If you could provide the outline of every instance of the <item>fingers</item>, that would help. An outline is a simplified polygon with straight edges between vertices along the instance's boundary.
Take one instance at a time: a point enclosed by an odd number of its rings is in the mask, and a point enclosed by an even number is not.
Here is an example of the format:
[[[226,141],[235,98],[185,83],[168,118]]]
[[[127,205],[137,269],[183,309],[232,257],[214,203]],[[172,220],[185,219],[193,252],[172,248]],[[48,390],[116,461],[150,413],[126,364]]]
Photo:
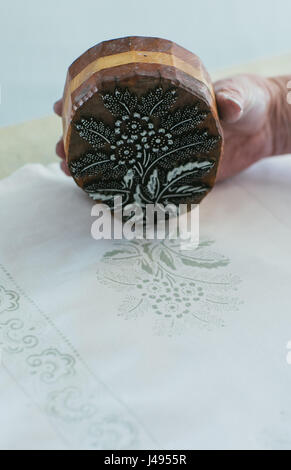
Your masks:
[[[71,176],[66,160],[66,156],[64,146],[63,138],[61,138],[56,145],[56,153],[62,160],[60,166],[62,170],[67,176]],[[62,116],[63,102],[62,98],[55,103],[53,108],[55,113],[59,116]]]
[[[55,113],[59,116],[62,116],[63,103],[63,99],[61,99],[56,102],[55,103],[53,108]]]
[[[69,170],[68,166],[65,160],[62,160],[61,164],[60,165],[60,166],[62,170],[67,176],[71,176],[71,174]]]
[[[57,144],[56,145],[56,153],[60,158],[65,160],[66,157],[65,152],[63,139],[61,138]]]
[[[60,166],[62,170],[67,176],[71,176],[66,160],[66,158],[63,140],[62,137],[57,144],[56,147],[56,153],[62,160]]]
[[[238,75],[233,77],[216,82],[215,88],[218,110],[221,119],[223,123],[233,125],[245,134],[253,133],[259,130],[264,123],[270,104],[270,95],[266,78],[254,75]]]
[[[224,79],[226,80],[221,80],[216,83],[215,86],[216,97],[219,115],[222,120],[227,123],[234,123],[238,121],[242,116],[244,109],[244,95],[241,86],[240,82],[236,82],[235,79]]]
[[[236,97],[232,96],[230,92],[226,91],[219,91],[216,95],[218,110],[220,117],[224,122],[229,123],[234,123],[238,121],[241,117],[243,113],[243,104]]]

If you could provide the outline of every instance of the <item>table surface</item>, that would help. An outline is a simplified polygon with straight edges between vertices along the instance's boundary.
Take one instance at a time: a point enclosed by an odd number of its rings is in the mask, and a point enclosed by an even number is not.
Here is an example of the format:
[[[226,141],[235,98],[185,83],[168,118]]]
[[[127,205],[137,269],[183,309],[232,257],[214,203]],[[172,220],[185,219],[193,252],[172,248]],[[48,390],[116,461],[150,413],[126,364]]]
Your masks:
[[[62,133],[61,120],[53,115],[41,119],[25,122],[19,125],[0,128],[0,178],[4,178],[26,163],[37,163],[48,164],[59,160],[55,154],[55,145]],[[215,71],[212,75],[213,80],[215,80],[240,73],[258,73],[267,76],[290,74],[291,53],[284,55],[275,57],[221,70]]]

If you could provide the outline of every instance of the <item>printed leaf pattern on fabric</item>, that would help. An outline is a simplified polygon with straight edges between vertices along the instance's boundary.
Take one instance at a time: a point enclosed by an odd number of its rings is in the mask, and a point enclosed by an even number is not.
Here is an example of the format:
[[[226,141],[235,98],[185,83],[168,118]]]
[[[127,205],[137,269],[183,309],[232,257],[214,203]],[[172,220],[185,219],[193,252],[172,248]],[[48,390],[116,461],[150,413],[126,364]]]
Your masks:
[[[104,255],[97,273],[99,282],[117,290],[126,293],[119,307],[119,315],[127,319],[139,318],[148,314],[153,317],[153,327],[156,334],[171,336],[184,333],[188,327],[202,327],[210,328],[224,326],[227,314],[237,311],[241,302],[237,295],[240,279],[228,271],[230,260],[226,257],[215,252],[211,248],[214,242],[207,240],[201,241],[198,248],[191,251],[182,249],[181,241],[168,239],[163,241],[153,241],[139,240],[116,242],[116,249],[110,251]]]

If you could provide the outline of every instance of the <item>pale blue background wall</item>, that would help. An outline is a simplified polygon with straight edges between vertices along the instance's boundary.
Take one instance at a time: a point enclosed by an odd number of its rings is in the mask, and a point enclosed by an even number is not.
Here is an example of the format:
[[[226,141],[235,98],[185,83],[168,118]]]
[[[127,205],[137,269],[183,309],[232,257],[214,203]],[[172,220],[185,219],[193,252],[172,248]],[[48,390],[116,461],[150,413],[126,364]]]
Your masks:
[[[285,0],[174,0],[77,0],[0,0],[0,79],[2,94],[2,100],[0,108],[0,125],[7,125],[42,116],[50,113],[52,103],[62,92],[67,66],[87,48],[103,40],[128,35],[148,35],[166,37],[199,54],[210,70],[286,52],[291,50],[291,0]]]

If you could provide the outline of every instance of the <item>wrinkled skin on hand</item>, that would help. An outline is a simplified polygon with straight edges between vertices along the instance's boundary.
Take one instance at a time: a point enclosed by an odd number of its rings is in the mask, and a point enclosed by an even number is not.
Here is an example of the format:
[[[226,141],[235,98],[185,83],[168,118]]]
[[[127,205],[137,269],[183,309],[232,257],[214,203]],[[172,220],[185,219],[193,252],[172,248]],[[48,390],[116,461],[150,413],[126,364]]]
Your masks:
[[[248,167],[262,158],[273,154],[272,124],[271,119],[272,95],[268,80],[262,77],[246,75],[242,75],[232,78],[218,81],[215,85],[216,98],[223,131],[225,144],[222,158],[218,173],[218,180],[222,180],[232,176]]]
[[[291,110],[286,111],[287,102],[284,98],[284,79],[270,79],[254,75],[239,75],[231,78],[221,80],[215,83],[214,87],[216,95],[218,110],[223,130],[225,144],[221,161],[219,167],[217,181],[221,181],[240,172],[259,160],[265,157],[287,153],[290,145],[289,127],[291,120],[289,121]],[[65,159],[63,138],[56,145],[56,153],[62,159],[61,168],[66,174],[70,175]],[[54,104],[55,113],[61,117],[62,111],[62,99]]]

